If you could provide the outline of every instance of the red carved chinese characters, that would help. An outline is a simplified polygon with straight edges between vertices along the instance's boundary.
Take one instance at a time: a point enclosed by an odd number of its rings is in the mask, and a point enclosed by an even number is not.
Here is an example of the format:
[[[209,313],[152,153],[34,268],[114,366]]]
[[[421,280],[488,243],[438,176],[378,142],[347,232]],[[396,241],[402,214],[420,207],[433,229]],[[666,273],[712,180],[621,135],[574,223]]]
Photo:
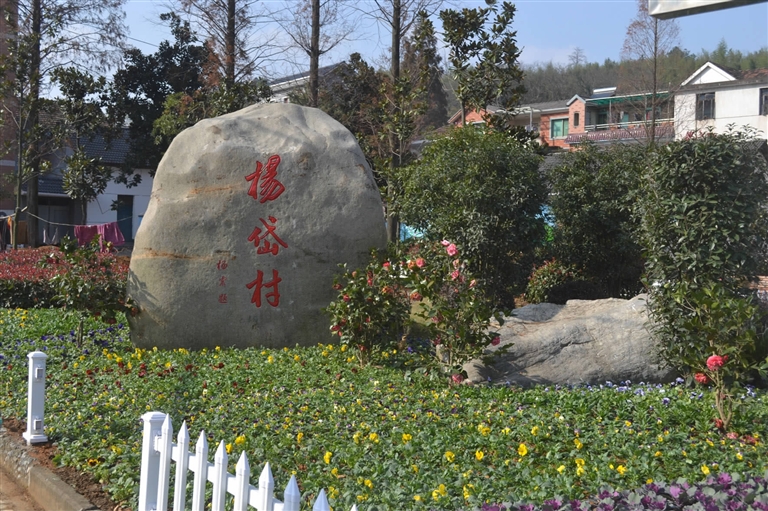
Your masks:
[[[272,280],[266,283],[263,282],[263,273],[261,270],[257,270],[257,278],[245,286],[249,289],[254,289],[251,302],[255,304],[257,308],[261,306],[262,298],[261,300],[262,288],[272,289],[272,291],[266,294],[267,303],[273,307],[279,306],[280,296],[278,288],[278,284],[283,280],[278,275],[278,271],[275,269],[272,270]]]
[[[280,196],[286,188],[276,178],[277,172],[277,168],[281,160],[279,155],[273,155],[268,158],[266,167],[259,161],[257,161],[255,172],[246,176],[245,179],[251,183],[249,188],[248,195],[262,203],[274,200]]]
[[[221,294],[220,294],[218,299],[219,303],[225,304],[228,303],[227,294],[223,293]]]
[[[248,237],[248,241],[252,242],[257,249],[257,254],[263,254],[270,253],[277,256],[280,246],[287,248],[288,246],[275,232],[275,224],[278,220],[271,216],[267,218],[271,224],[267,223],[264,219],[260,219],[265,229],[263,233],[261,228],[255,227],[253,233]],[[270,241],[266,239],[270,235],[275,241]]]

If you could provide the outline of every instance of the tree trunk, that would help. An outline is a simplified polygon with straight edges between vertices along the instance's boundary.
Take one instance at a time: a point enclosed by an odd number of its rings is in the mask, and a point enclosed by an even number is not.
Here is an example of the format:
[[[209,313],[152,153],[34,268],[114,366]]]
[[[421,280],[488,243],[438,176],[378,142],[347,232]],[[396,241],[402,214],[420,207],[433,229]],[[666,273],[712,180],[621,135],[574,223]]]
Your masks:
[[[309,106],[317,108],[318,104],[319,74],[320,38],[320,0],[312,0],[311,38],[309,52],[310,61],[309,80]]]
[[[30,61],[30,109],[28,126],[36,127],[39,123],[39,110],[41,54],[40,46],[42,11],[41,0],[33,0],[33,15],[32,30],[34,38]],[[38,236],[39,196],[38,181],[40,173],[41,161],[39,142],[34,139],[32,149],[31,174],[27,187],[27,212],[28,244],[32,247],[38,247]]]
[[[227,87],[232,87],[235,82],[235,73],[236,31],[235,23],[236,13],[236,0],[227,0],[227,26],[225,40],[225,83]]]
[[[394,170],[400,166],[401,162],[401,155],[399,150],[401,143],[397,134],[393,132],[390,136],[391,157],[390,162],[390,174],[388,186],[387,223],[387,237],[389,242],[395,242],[399,240],[399,221],[397,216],[391,209],[390,205],[395,189],[393,182]],[[401,0],[393,0],[392,25],[391,71],[393,84],[396,84],[400,77],[400,55],[401,33]]]
[[[653,71],[652,81],[651,124],[649,136],[651,146],[655,146],[656,120],[656,110],[657,98],[658,78],[657,74],[658,60],[658,19],[654,18],[654,26]]]

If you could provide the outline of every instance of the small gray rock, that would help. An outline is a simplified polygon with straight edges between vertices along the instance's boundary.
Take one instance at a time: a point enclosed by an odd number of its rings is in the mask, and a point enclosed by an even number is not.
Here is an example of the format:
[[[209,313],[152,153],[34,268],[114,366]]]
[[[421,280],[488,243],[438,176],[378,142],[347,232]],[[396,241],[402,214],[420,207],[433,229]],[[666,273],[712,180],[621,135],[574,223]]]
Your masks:
[[[138,303],[139,314],[130,320],[132,343],[141,348],[198,348],[218,346],[249,346],[282,347],[330,341],[330,319],[320,311],[334,298],[333,276],[340,272],[339,262],[360,268],[367,263],[370,249],[386,246],[385,224],[382,201],[371,171],[352,133],[320,110],[289,104],[256,105],[234,113],[200,122],[176,136],[156,172],[150,203],[137,234],[130,265],[128,295]]]
[[[465,367],[471,381],[501,380],[522,386],[562,384],[596,384],[608,381],[626,381],[653,383],[672,381],[677,373],[657,361],[656,346],[647,329],[646,295],[640,295],[632,299],[570,300],[565,305],[543,304],[528,305],[514,311],[499,330],[501,341],[499,345],[491,348],[493,352],[511,343],[509,350],[495,359],[489,367],[478,360],[471,361]]]

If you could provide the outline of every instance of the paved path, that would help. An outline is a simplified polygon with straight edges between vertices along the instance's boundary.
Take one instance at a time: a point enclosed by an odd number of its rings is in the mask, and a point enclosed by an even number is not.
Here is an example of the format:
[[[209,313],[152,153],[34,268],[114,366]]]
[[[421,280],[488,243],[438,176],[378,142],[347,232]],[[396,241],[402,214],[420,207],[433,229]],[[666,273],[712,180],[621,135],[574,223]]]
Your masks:
[[[0,511],[42,511],[24,490],[15,483],[14,480],[7,476],[4,471],[0,470]]]

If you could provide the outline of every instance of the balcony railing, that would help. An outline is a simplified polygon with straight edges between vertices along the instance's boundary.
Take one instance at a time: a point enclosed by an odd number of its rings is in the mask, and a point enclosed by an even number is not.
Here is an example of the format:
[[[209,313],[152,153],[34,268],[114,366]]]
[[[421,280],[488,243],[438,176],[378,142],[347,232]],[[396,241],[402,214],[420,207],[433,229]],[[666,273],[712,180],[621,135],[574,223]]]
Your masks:
[[[644,139],[648,138],[651,122],[636,121],[632,122],[591,125],[585,125],[586,133],[569,134],[564,141],[569,144],[576,144],[589,141],[596,142],[626,141]],[[664,138],[674,138],[674,119],[656,119],[655,138],[659,139]]]

